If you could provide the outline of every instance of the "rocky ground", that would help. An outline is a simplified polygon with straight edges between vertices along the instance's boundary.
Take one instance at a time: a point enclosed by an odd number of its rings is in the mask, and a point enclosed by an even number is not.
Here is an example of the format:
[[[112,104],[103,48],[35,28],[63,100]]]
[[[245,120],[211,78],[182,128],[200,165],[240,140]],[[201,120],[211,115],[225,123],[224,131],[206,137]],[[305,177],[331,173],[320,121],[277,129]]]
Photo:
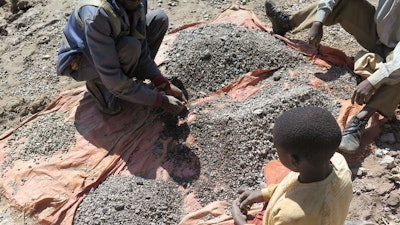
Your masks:
[[[204,103],[189,105],[189,110],[197,118],[186,126],[167,126],[164,133],[180,142],[198,157],[201,165],[200,178],[189,182],[172,180],[167,182],[132,177],[118,176],[110,177],[97,188],[92,190],[79,207],[75,219],[75,224],[141,224],[146,221],[150,224],[176,224],[185,213],[181,203],[181,193],[177,193],[177,188],[196,193],[201,205],[217,200],[232,201],[236,196],[236,191],[243,186],[258,188],[263,185],[262,168],[266,161],[277,158],[272,142],[271,129],[275,118],[283,111],[297,106],[316,105],[327,108],[336,116],[340,105],[336,98],[347,98],[356,84],[356,78],[340,66],[328,70],[314,67],[299,54],[267,34],[238,27],[229,24],[208,26],[182,32],[177,38],[173,48],[169,53],[170,60],[162,69],[172,77],[181,81],[192,100],[205,96],[244,73],[257,68],[278,69],[259,84],[266,86],[244,102],[233,101],[226,95]],[[67,78],[56,76],[54,67],[62,29],[75,1],[36,0],[32,1],[0,0],[0,134],[14,126],[30,115],[41,110],[61,91],[82,85]],[[380,137],[371,147],[373,151],[354,169],[354,196],[347,219],[369,221],[373,224],[388,225],[400,224],[400,153],[400,121],[393,120],[382,126]],[[55,115],[43,117],[39,120],[19,130],[13,135],[15,140],[29,138],[36,141],[21,146],[23,154],[1,162],[2,172],[16,160],[52,154],[54,149],[67,149],[73,139],[65,134],[74,129],[73,124],[64,123]],[[175,1],[151,0],[150,8],[164,8],[170,16],[171,29],[187,23],[211,20],[233,2],[222,0],[209,0],[199,1],[191,0]],[[361,47],[337,25],[326,29],[323,44],[342,49],[350,56],[354,56]],[[32,219],[9,206],[6,199],[0,196],[0,224],[33,224]],[[328,82],[333,91],[329,95],[324,88],[316,89],[308,83],[317,74],[329,73],[334,77]],[[278,4],[289,13],[313,1],[310,0],[278,0]],[[269,23],[264,17],[263,0],[242,0],[241,3],[251,8],[262,21]],[[183,143],[189,132],[195,139],[194,143]],[[308,33],[303,32],[289,37],[304,39]],[[171,157],[182,157],[184,150],[172,153]]]

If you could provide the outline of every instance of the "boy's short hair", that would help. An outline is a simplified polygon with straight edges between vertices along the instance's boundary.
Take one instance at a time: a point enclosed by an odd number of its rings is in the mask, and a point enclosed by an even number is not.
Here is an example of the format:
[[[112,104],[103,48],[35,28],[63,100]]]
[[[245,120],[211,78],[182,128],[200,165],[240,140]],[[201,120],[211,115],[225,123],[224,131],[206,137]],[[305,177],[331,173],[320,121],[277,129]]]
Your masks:
[[[285,112],[278,117],[273,128],[273,143],[280,146],[291,153],[305,158],[311,162],[316,163],[320,162],[325,163],[330,160],[340,143],[341,139],[341,131],[335,119],[330,112],[323,108],[310,106],[306,107],[301,107],[292,109]]]

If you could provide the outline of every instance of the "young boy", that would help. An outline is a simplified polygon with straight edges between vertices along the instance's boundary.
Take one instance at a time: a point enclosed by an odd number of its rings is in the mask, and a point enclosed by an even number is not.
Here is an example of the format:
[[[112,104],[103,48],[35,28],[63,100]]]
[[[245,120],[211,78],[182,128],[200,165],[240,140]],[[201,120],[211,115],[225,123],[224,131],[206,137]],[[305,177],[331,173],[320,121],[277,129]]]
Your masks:
[[[292,171],[278,184],[269,186],[261,190],[245,191],[233,202],[232,213],[236,225],[252,224],[275,225],[343,225],[347,215],[352,195],[351,173],[343,156],[336,152],[341,140],[341,132],[335,119],[327,110],[317,107],[301,107],[284,112],[276,121],[273,131],[274,144],[277,150],[281,163]],[[253,203],[268,202],[262,221],[256,219],[248,222],[246,213]]]

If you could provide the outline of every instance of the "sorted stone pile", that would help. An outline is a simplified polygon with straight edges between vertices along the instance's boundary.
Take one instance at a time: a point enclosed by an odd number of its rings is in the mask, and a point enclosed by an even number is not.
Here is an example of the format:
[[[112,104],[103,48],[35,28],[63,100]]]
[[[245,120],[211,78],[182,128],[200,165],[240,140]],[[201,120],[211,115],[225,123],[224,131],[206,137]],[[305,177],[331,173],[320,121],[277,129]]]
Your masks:
[[[177,187],[174,183],[154,180],[147,180],[139,177],[125,176],[111,176],[100,185],[97,189],[93,189],[80,205],[74,218],[74,225],[91,225],[100,224],[104,225],[125,224],[139,224],[162,225],[177,224],[182,215],[181,204],[182,201],[180,193],[176,193]]]
[[[56,113],[52,113],[39,117],[35,122],[28,123],[20,128],[13,134],[13,138],[9,140],[8,145],[12,150],[11,150],[2,166],[3,168],[11,165],[14,160],[21,160],[26,161],[31,159],[35,159],[35,157],[46,156],[44,157],[51,156],[58,151],[63,152],[67,152],[71,146],[75,144],[75,135],[76,129],[73,123],[65,121],[62,115]]]
[[[177,38],[168,54],[170,59],[166,66],[167,74],[178,78],[187,88],[188,93],[191,98],[201,97],[228,84],[233,80],[248,72],[258,69],[273,68],[277,68],[281,67],[288,68],[293,67],[304,61],[303,56],[297,52],[288,48],[280,41],[265,32],[239,27],[233,24],[219,24],[217,25],[208,25],[182,31],[178,34]]]

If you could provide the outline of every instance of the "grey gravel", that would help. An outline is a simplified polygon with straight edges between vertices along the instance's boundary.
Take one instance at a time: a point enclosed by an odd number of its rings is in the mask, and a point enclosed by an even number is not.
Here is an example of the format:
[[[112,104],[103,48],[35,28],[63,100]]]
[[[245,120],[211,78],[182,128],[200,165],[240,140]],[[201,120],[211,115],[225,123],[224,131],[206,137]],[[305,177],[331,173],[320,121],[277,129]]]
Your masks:
[[[56,151],[67,152],[71,146],[75,144],[75,133],[76,129],[73,123],[65,121],[63,115],[56,113],[52,113],[41,116],[35,121],[28,123],[17,130],[9,140],[7,144],[11,149],[7,157],[7,159],[2,165],[3,168],[11,165],[14,160],[21,160],[26,161],[36,157],[45,156],[45,157],[52,156]]]
[[[246,73],[256,69],[278,68],[282,67],[287,68],[293,67],[304,61],[304,57],[298,52],[286,47],[284,43],[265,32],[239,27],[233,24],[220,24],[216,25],[208,25],[182,31],[178,35],[171,49],[168,54],[170,59],[166,66],[167,74],[174,77],[178,77],[187,87],[188,95],[194,98],[204,96],[210,92],[217,90],[226,85],[236,78]]]
[[[169,182],[154,180],[147,180],[139,177],[125,176],[112,176],[106,179],[98,188],[91,190],[89,194],[79,206],[74,218],[74,225],[92,225],[139,224],[162,225],[177,224],[183,213],[181,206],[182,200],[181,194],[176,191],[178,188],[176,184]]]

